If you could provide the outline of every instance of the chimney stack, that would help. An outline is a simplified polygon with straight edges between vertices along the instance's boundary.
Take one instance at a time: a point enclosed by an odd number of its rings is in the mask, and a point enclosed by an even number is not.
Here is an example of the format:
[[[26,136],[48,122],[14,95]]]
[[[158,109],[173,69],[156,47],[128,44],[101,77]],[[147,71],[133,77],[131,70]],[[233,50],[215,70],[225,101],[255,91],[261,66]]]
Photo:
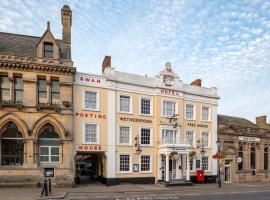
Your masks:
[[[61,10],[62,28],[62,42],[63,58],[67,59],[71,59],[71,34],[72,16],[72,12],[69,6],[65,4]]]
[[[266,124],[267,117],[264,115],[265,116],[260,116],[256,117],[256,123],[259,127],[264,128],[268,127],[267,126],[267,122]]]
[[[194,80],[191,84],[191,85],[196,86],[202,87],[201,86],[201,79],[198,79]]]
[[[102,64],[102,74],[104,72],[105,68],[107,68],[111,67],[111,56],[105,56]]]

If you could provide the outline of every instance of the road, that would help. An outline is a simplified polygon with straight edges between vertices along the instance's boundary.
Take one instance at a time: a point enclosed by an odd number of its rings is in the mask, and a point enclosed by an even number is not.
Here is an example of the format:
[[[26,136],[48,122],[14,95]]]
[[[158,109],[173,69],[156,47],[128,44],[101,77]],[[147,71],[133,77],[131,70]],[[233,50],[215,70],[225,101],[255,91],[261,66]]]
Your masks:
[[[240,191],[242,192],[234,191],[218,191],[210,193],[205,192],[203,193],[191,192],[179,194],[180,193],[162,193],[158,192],[154,193],[137,193],[117,194],[114,193],[98,194],[95,195],[87,193],[72,193],[68,194],[65,198],[67,200],[81,200],[85,199],[108,200],[270,200],[270,190],[249,190],[247,191]]]

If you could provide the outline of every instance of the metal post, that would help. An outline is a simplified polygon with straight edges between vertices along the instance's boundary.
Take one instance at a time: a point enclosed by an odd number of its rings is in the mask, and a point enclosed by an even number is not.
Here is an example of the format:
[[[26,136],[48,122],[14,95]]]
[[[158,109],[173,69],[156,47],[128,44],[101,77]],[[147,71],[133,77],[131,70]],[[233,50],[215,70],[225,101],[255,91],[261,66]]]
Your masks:
[[[48,187],[47,180],[45,180],[44,183],[44,188],[45,196],[48,196]]]
[[[51,186],[51,179],[47,179],[49,180],[48,188],[50,195],[52,193]]]
[[[218,188],[221,188],[221,173],[220,166],[221,162],[220,161],[221,157],[219,157],[218,160]],[[218,153],[220,156],[220,142],[218,145]]]

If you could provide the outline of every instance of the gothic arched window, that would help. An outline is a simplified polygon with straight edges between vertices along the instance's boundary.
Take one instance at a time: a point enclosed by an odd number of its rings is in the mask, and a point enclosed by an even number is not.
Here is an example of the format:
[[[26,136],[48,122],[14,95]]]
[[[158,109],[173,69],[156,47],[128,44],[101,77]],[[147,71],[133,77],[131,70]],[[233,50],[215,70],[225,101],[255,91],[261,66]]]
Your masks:
[[[55,163],[59,162],[60,158],[59,147],[59,136],[55,131],[52,125],[48,123],[49,124],[44,125],[39,136],[39,159],[40,163]]]
[[[1,139],[1,165],[17,166],[23,164],[24,152],[24,148],[23,137],[21,131],[20,133],[16,124],[12,122],[9,122],[4,128],[3,133]]]

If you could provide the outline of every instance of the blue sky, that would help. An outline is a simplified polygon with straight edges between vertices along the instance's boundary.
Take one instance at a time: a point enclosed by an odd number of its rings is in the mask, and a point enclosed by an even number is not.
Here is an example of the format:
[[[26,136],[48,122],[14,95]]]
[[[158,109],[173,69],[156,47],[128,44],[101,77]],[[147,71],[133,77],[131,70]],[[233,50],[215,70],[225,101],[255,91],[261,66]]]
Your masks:
[[[217,86],[220,98],[218,112],[224,114],[245,117],[253,121],[257,115],[267,115],[270,121],[270,1],[264,0],[166,0],[91,0],[51,1],[11,0],[9,1],[0,1],[0,31],[41,36],[45,30],[47,21],[51,21],[51,29],[56,38],[61,38],[61,25],[60,10],[63,4],[69,4],[73,12],[72,37],[72,54],[75,65],[78,71],[101,74],[101,65],[104,55],[112,55],[112,64],[117,70],[151,76],[157,75],[167,61],[171,62],[174,70],[186,84],[198,78],[202,79],[203,86],[210,87]]]

